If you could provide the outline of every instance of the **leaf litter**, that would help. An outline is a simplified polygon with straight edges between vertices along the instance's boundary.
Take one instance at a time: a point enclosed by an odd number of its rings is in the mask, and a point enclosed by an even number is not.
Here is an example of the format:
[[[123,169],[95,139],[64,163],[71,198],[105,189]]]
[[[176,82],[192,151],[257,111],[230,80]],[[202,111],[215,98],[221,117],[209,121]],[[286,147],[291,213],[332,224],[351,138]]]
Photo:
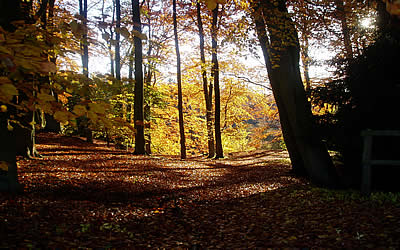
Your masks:
[[[398,202],[383,201],[360,196],[357,191],[333,191],[314,187],[305,180],[294,176],[290,172],[290,165],[286,151],[267,151],[263,150],[230,154],[224,159],[209,159],[202,157],[193,157],[183,161],[173,156],[135,156],[132,152],[108,147],[100,140],[91,145],[76,137],[66,137],[51,133],[42,133],[37,136],[37,147],[44,158],[31,160],[18,159],[20,181],[25,187],[24,193],[16,195],[0,193],[0,247],[17,248],[79,247],[84,248],[185,248],[189,249],[214,248],[400,248],[400,206]]]

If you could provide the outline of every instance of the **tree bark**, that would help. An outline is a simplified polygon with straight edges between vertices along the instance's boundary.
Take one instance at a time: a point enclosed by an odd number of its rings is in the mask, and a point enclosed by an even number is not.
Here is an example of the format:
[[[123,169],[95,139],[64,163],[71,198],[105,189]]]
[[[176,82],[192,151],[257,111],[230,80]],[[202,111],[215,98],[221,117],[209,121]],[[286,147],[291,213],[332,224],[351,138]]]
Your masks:
[[[89,77],[88,64],[89,59],[88,50],[88,35],[87,30],[88,32],[87,25],[87,0],[79,0],[79,7],[80,15],[82,19],[82,22],[84,29],[80,45],[81,46],[82,54],[81,58],[82,60],[83,74],[87,77]]]
[[[185,134],[184,130],[183,109],[182,90],[181,69],[181,63],[179,47],[179,42],[178,38],[177,27],[176,0],[173,0],[173,17],[174,35],[175,45],[177,60],[177,74],[178,96],[178,103],[179,121],[180,143],[181,159],[186,159],[186,155]]]
[[[343,40],[344,46],[346,53],[346,59],[353,59],[353,52],[351,39],[350,35],[350,31],[347,22],[347,18],[345,6],[343,0],[335,0],[338,17],[341,25],[343,36]]]
[[[309,49],[309,38],[305,30],[302,33],[302,39],[304,43],[303,44],[301,51],[301,58],[303,65],[303,71],[305,83],[305,90],[308,91],[311,89],[311,82],[309,74],[310,63],[311,59],[310,59],[308,51]]]
[[[135,36],[134,38],[135,54],[135,82],[134,113],[135,127],[136,131],[135,140],[135,154],[142,155],[146,154],[145,149],[144,124],[144,95],[143,72],[142,64],[143,62],[142,42],[139,37]],[[139,0],[132,0],[133,18],[132,16],[134,30],[141,33],[141,28],[140,11]]]
[[[81,59],[82,61],[82,65],[83,69],[82,70],[83,74],[88,78],[89,78],[89,74],[88,65],[89,61],[88,44],[88,36],[87,15],[87,0],[79,0],[79,9],[84,31],[81,40],[80,44],[82,53]],[[87,117],[83,117],[83,123],[79,124],[79,119],[78,122],[78,127],[82,127],[83,136],[85,136],[87,142],[92,143],[93,141],[92,132],[90,128],[89,129],[89,124],[90,122]]]
[[[115,54],[115,72],[116,78],[117,80],[121,80],[121,72],[120,45],[120,39],[121,17],[121,13],[120,0],[115,0],[116,8],[116,35]]]
[[[221,127],[220,122],[221,124],[220,116],[221,114],[220,99],[219,72],[219,67],[217,53],[217,33],[218,29],[217,27],[218,17],[218,13],[219,3],[216,7],[212,12],[212,25],[211,29],[212,45],[212,75],[214,80],[215,102],[215,135],[216,151],[215,158],[223,158],[223,152],[221,132]]]
[[[280,115],[280,119],[286,145],[288,149],[294,171],[298,173],[306,173],[314,184],[324,186],[333,187],[338,184],[338,178],[331,159],[326,148],[318,135],[313,132],[312,115],[310,105],[307,100],[301,77],[299,66],[299,46],[297,34],[295,27],[292,21],[289,17],[284,0],[280,0],[277,6],[269,2],[261,1],[253,4],[253,16],[256,22],[258,38],[262,47],[271,85]]]
[[[208,157],[210,158],[214,157],[215,153],[215,149],[213,129],[212,112],[212,92],[213,90],[211,81],[208,87],[208,82],[206,68],[205,64],[206,64],[205,58],[204,33],[201,15],[201,9],[200,2],[197,2],[197,17],[199,33],[200,45],[201,69],[204,95],[206,108],[206,122],[208,142]]]
[[[0,112],[0,164],[5,165],[9,168],[7,171],[0,170],[0,191],[19,192],[23,189],[18,180],[18,173],[16,161],[16,153],[17,149],[16,132],[8,130],[8,121],[11,115],[15,116],[17,112],[16,108],[11,105],[6,105],[9,111],[5,112]],[[25,16],[21,8],[21,0],[10,1],[8,0],[0,0],[0,26],[5,30],[11,32],[15,31],[15,28],[12,22],[18,20],[24,20]],[[0,72],[1,76],[5,72]]]

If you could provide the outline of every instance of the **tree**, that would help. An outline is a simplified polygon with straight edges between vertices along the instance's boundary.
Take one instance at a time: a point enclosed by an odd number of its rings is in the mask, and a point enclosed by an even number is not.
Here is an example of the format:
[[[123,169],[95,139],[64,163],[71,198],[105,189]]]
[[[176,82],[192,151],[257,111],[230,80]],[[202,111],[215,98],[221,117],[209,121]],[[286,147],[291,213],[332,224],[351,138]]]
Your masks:
[[[202,20],[201,15],[201,8],[199,0],[196,5],[197,11],[197,23],[199,35],[200,45],[201,70],[203,84],[203,88],[206,108],[206,121],[208,141],[208,157],[210,158],[214,157],[215,153],[214,136],[213,132],[212,109],[212,98],[213,86],[211,81],[208,85],[208,82],[206,68],[205,52],[204,45],[204,33]]]
[[[88,36],[87,15],[87,0],[79,0],[79,9],[80,17],[82,21],[83,30],[82,37],[81,41],[80,41],[82,53],[81,58],[82,58],[82,62],[83,74],[87,77],[89,77],[88,65],[89,61],[88,44]]]
[[[215,102],[215,135],[216,151],[215,158],[223,158],[222,138],[221,135],[221,118],[220,120],[221,114],[220,97],[219,74],[219,69],[217,51],[217,45],[218,47],[217,39],[217,35],[218,29],[217,25],[218,21],[218,12],[219,4],[217,3],[215,7],[212,11],[212,25],[211,29],[212,47],[212,68],[211,72],[214,80]]]
[[[17,143],[16,138],[16,133],[10,125],[9,120],[18,113],[17,112],[16,108],[11,105],[7,105],[0,101],[2,112],[0,112],[0,138],[2,138],[0,142],[0,191],[19,192],[23,189],[18,180],[18,176],[16,160]],[[12,33],[17,31],[17,27],[12,24],[13,21],[22,20],[26,20],[29,13],[25,12],[22,5],[22,1],[18,0],[14,1],[0,0],[0,26],[2,35],[4,35],[4,31]],[[8,72],[15,70],[15,64],[10,60],[8,68],[0,68],[0,75],[3,81],[1,87],[8,86],[8,89],[15,89],[15,92],[10,94],[16,95],[17,93],[16,89],[11,87],[11,83],[7,80],[9,85],[5,85],[4,82],[6,80]]]
[[[307,100],[301,77],[299,66],[299,44],[296,30],[293,22],[290,18],[286,6],[286,1],[280,0],[278,1],[260,1],[254,2],[252,6],[253,12],[252,11],[256,26],[256,30],[262,49],[270,81],[279,112],[284,139],[287,146],[294,171],[301,174],[307,174],[314,183],[325,186],[336,186],[339,182],[331,159],[326,148],[318,136],[313,133],[313,129],[312,116],[310,106]]]
[[[121,80],[121,67],[120,48],[120,42],[121,22],[121,11],[120,0],[115,0],[116,18],[116,30],[115,51],[115,70],[116,78],[117,80]]]
[[[143,65],[142,45],[142,41],[139,35],[141,32],[141,28],[140,11],[139,0],[132,0],[132,18],[134,31],[135,63],[135,83],[134,116],[135,128],[136,132],[135,137],[135,154],[141,155],[145,154],[145,149],[144,126],[144,114],[143,110],[144,104],[144,93],[143,74],[142,63]]]
[[[184,129],[183,110],[182,89],[181,68],[181,61],[179,48],[179,44],[177,26],[177,21],[176,4],[176,0],[173,0],[173,21],[174,31],[175,45],[177,60],[177,73],[178,95],[178,101],[179,123],[180,138],[181,152],[181,159],[186,159],[186,155],[185,134]]]
[[[83,29],[82,36],[80,42],[81,51],[82,69],[83,74],[86,78],[85,85],[85,94],[88,95],[89,89],[87,81],[89,78],[89,62],[88,39],[88,26],[87,13],[88,9],[87,4],[87,0],[79,0],[79,11]],[[93,141],[92,132],[89,126],[89,121],[87,117],[82,117],[78,119],[78,126],[81,130],[86,138],[87,142],[92,143]]]

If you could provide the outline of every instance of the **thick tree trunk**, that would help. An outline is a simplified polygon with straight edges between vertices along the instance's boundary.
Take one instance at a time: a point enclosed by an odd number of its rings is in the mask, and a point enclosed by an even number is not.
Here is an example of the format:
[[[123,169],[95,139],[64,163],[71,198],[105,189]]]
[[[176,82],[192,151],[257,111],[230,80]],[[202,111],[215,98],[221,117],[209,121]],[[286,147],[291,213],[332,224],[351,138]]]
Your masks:
[[[206,122],[208,142],[208,157],[210,158],[214,157],[215,153],[215,149],[213,129],[212,112],[212,90],[213,92],[211,81],[208,87],[208,82],[206,68],[205,64],[206,64],[205,58],[204,33],[201,15],[201,9],[200,2],[197,2],[197,17],[199,33],[200,43],[201,68],[203,84],[203,88],[205,100],[206,108]]]
[[[22,187],[18,180],[18,174],[16,160],[16,154],[17,146],[16,135],[15,131],[10,131],[7,129],[9,114],[4,112],[0,112],[0,165],[4,167],[5,165],[8,167],[8,171],[0,170],[0,191],[17,192],[22,192]]]
[[[218,11],[219,5],[217,4],[216,8],[212,12],[212,26],[211,30],[212,42],[212,75],[214,79],[215,103],[215,135],[216,151],[215,158],[224,158],[223,153],[222,140],[220,124],[220,113],[221,109],[220,104],[220,97],[219,74],[219,69],[217,53],[217,33]]]
[[[14,117],[17,113],[16,109],[10,105],[6,105],[9,111],[5,112],[0,112],[0,166],[2,167],[0,170],[0,191],[17,192],[22,191],[22,187],[18,180],[18,174],[16,160],[16,156],[17,144],[15,131],[10,131],[8,128],[8,120],[12,114]],[[0,0],[0,27],[10,32],[14,32],[15,28],[11,23],[16,20],[24,20],[25,16],[21,9],[21,1],[19,0],[12,1],[6,0]],[[1,76],[5,73],[0,71]],[[0,105],[4,105],[1,102]]]
[[[180,139],[181,155],[181,159],[186,159],[186,155],[185,134],[184,130],[183,109],[182,90],[181,69],[181,63],[179,47],[179,43],[177,30],[176,5],[176,0],[173,0],[173,19],[174,33],[175,45],[177,60],[177,73],[178,95],[178,101],[179,123]]]
[[[270,81],[278,108],[285,141],[291,158],[294,172],[306,173],[315,184],[332,187],[338,185],[338,178],[331,159],[326,148],[323,144],[318,135],[313,132],[312,115],[310,105],[307,100],[301,77],[299,66],[299,47],[296,30],[292,21],[288,16],[285,1],[281,0],[277,6],[267,2],[252,5],[254,10],[253,14],[257,27],[257,33],[263,50]],[[269,34],[269,40],[266,34],[267,29]],[[270,20],[275,16],[278,20]]]
[[[135,154],[142,155],[146,153],[145,148],[144,125],[144,95],[143,72],[142,63],[143,61],[142,42],[139,37],[135,36],[134,38],[135,54],[135,86],[134,109],[134,116],[136,133],[135,138]],[[136,31],[141,33],[141,28],[140,11],[139,0],[132,0],[133,19],[133,27]]]

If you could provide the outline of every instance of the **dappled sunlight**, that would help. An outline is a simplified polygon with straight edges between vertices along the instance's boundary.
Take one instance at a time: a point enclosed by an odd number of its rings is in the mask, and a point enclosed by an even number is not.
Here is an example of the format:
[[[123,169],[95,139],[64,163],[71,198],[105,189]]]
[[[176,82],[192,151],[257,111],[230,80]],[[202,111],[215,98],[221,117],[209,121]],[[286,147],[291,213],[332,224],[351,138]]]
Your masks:
[[[364,242],[377,242],[376,230],[384,231],[386,239],[393,239],[396,235],[398,207],[385,203],[385,220],[371,219],[349,226],[349,221],[359,216],[361,211],[366,218],[379,218],[382,212],[381,205],[365,201],[342,201],[329,195],[332,191],[313,188],[306,180],[292,176],[286,151],[258,151],[230,154],[225,158],[216,160],[198,157],[183,161],[176,157],[160,156],[137,156],[129,152],[100,144],[88,144],[77,138],[66,138],[53,134],[39,135],[39,141],[56,141],[57,143],[39,144],[38,148],[45,158],[31,160],[19,159],[20,182],[26,186],[24,196],[0,196],[0,215],[7,219],[6,226],[0,228],[8,234],[18,224],[18,229],[8,241],[23,242],[49,241],[53,246],[82,246],[74,241],[84,242],[93,247],[101,248],[108,245],[147,248],[163,247],[168,248],[180,247],[189,248],[195,244],[208,248],[224,248],[228,246],[240,249],[269,246],[311,246],[326,246],[360,248]],[[64,151],[61,155],[54,154],[60,145]],[[96,150],[100,150],[103,154],[95,154]],[[66,243],[65,239],[74,239]]]

